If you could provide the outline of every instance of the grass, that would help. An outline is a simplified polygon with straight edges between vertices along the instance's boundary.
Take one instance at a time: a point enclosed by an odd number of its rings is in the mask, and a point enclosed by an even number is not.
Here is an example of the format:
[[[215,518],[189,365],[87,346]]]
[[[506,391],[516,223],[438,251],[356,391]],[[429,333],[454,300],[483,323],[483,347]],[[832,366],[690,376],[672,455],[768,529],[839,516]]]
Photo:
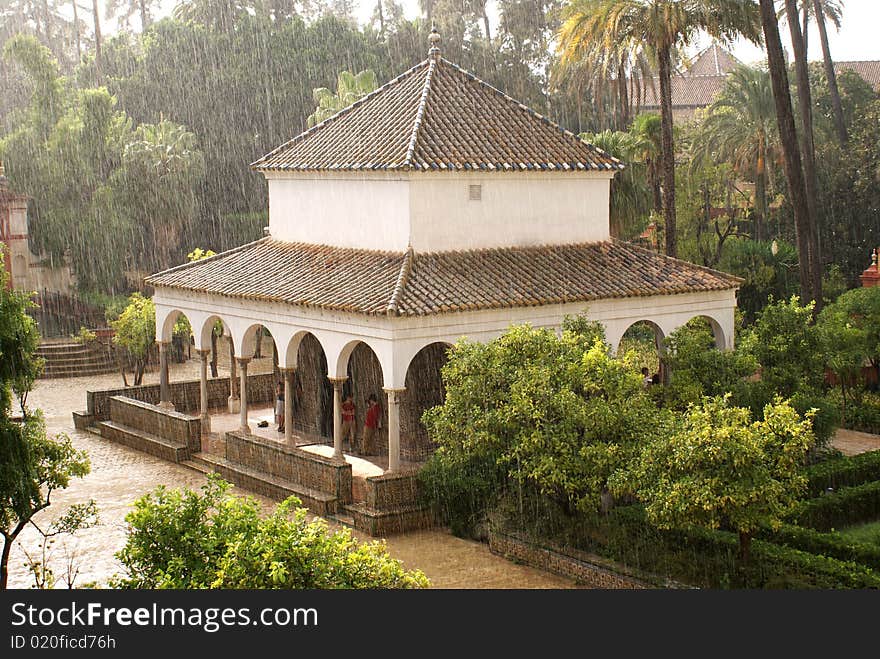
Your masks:
[[[841,529],[840,528],[839,533],[854,541],[880,546],[880,521],[877,521]]]

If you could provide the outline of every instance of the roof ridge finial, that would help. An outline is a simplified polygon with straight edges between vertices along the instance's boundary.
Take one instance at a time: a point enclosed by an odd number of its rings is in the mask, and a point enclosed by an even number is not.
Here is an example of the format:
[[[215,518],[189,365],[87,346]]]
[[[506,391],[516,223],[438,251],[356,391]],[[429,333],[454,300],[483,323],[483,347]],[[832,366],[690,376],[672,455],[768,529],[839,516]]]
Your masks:
[[[429,57],[434,59],[435,61],[439,61],[441,56],[440,53],[439,43],[441,39],[439,32],[435,24],[432,21],[432,28],[428,38],[429,42],[431,45],[429,49]]]

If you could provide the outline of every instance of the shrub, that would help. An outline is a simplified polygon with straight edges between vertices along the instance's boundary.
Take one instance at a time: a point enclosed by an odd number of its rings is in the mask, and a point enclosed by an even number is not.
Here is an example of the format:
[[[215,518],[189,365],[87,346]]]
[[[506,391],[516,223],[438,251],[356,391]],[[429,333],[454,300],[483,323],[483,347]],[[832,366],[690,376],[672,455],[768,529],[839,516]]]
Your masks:
[[[880,481],[880,451],[871,451],[852,456],[844,456],[823,461],[809,467],[807,471],[808,483],[808,490],[814,497],[825,493],[828,489],[837,490],[841,488],[857,486],[872,481]]]
[[[792,513],[791,520],[803,526],[807,526],[821,531],[825,531],[863,522],[880,519],[880,481],[873,481],[859,486],[842,488],[838,491],[801,502]]]
[[[840,560],[865,565],[875,570],[880,570],[880,547],[852,540],[839,533],[833,532],[823,533],[814,529],[788,524],[782,524],[778,530],[765,529],[759,534],[759,538],[778,545],[788,546],[815,555],[826,556]]]

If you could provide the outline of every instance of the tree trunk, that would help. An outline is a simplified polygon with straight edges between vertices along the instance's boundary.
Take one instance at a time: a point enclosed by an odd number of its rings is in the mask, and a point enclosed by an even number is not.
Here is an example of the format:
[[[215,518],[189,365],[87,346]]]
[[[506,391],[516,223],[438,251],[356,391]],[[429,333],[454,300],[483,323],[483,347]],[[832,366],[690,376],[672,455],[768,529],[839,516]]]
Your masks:
[[[8,574],[8,564],[13,538],[4,535],[4,543],[2,551],[2,555],[0,555],[0,590],[7,590]]]
[[[750,559],[751,533],[741,532],[739,534],[739,547],[740,559],[743,564],[747,564]]]
[[[766,156],[762,147],[758,157],[756,168],[755,193],[755,209],[754,232],[754,239],[759,241],[764,239],[764,229],[767,213],[767,198],[766,183],[767,179],[766,168]]]
[[[813,0],[813,5],[815,10],[823,55],[823,61],[831,97],[835,127],[840,145],[845,146],[849,140],[843,114],[842,105],[837,82],[836,74],[831,56],[825,20],[820,0]]]
[[[100,26],[99,9],[97,0],[92,0],[93,8],[93,14],[95,38],[95,62],[97,79],[100,83],[101,76],[102,54],[102,39]]]
[[[377,0],[377,5],[378,17],[380,25],[380,37],[384,37],[385,31],[385,25],[383,12],[382,1],[384,0]]]
[[[822,303],[821,287],[822,283],[822,263],[819,251],[818,235],[817,184],[812,118],[812,104],[805,45],[799,22],[796,0],[785,0],[793,50],[802,127],[801,134],[801,150],[804,182],[809,220],[808,247],[810,251],[810,271],[812,295],[810,299],[816,300],[815,314],[821,309]]]
[[[256,329],[255,334],[255,348],[253,356],[255,359],[262,358],[262,350],[263,330],[262,326]]]
[[[146,6],[146,0],[139,0],[140,16],[141,17],[142,33],[145,32],[149,24],[149,20],[147,15]]]
[[[73,8],[73,26],[76,44],[77,60],[78,65],[82,60],[82,56],[80,32],[78,17],[77,1],[75,0],[72,2]]]
[[[482,15],[484,26],[486,38],[487,42],[491,42],[490,26],[489,21],[486,10],[484,4]]]
[[[618,91],[620,107],[620,117],[619,130],[625,131],[629,124],[629,115],[630,103],[627,85],[627,80],[625,74],[625,59],[622,58],[618,70],[617,75]]]
[[[666,254],[673,257],[677,257],[676,213],[675,204],[675,162],[671,89],[671,51],[669,46],[662,46],[658,49],[659,71],[661,95],[662,169]]]
[[[211,359],[210,363],[211,369],[211,377],[215,378],[218,377],[218,357],[217,346],[218,336],[215,330],[212,327],[211,338]]]
[[[232,398],[238,398],[238,381],[236,369],[236,364],[234,352],[234,344],[230,337],[230,394]]]
[[[658,169],[658,164],[656,158],[648,158],[647,163],[651,184],[653,199],[653,210],[658,214],[662,213],[663,209],[660,177]]]
[[[785,59],[781,43],[773,0],[759,0],[777,119],[784,157],[783,164],[794,216],[799,255],[800,292],[804,301],[813,299],[813,292],[809,248],[810,220],[804,184],[803,173],[792,108]]]

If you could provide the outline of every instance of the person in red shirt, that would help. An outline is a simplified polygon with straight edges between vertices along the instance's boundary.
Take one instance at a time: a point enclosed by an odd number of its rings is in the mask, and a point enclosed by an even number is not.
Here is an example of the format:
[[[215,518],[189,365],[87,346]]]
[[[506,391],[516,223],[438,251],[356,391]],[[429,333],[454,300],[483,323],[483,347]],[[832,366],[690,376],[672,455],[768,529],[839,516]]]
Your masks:
[[[361,450],[366,455],[370,455],[373,451],[373,442],[376,432],[379,427],[381,410],[375,394],[370,394],[368,401],[368,408],[365,419]]]
[[[355,437],[355,427],[356,407],[353,402],[351,393],[349,391],[346,395],[341,407],[342,421],[341,433],[343,441],[348,438],[350,450],[357,452]]]

